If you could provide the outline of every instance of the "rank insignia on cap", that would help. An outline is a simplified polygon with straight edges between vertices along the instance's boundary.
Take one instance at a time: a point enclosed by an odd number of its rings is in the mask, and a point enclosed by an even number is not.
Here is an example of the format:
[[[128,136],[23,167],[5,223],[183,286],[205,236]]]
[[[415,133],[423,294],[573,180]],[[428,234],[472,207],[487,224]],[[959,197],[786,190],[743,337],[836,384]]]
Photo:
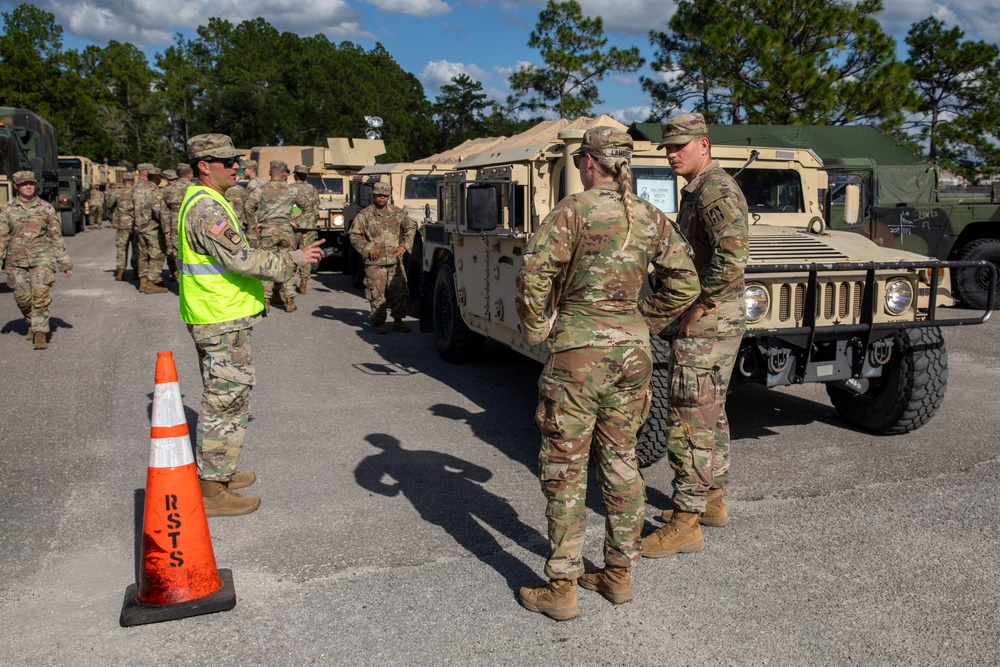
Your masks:
[[[209,233],[217,237],[227,225],[229,221],[224,218],[219,218],[214,222],[209,230]]]

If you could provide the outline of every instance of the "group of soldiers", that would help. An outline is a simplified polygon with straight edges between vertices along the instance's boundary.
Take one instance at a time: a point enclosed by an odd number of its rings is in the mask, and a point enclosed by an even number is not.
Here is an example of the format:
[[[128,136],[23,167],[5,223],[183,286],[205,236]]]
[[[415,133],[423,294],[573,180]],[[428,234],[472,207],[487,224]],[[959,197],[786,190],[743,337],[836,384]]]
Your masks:
[[[131,255],[131,267],[140,292],[146,294],[166,293],[168,289],[163,283],[163,271],[165,262],[173,283],[178,279],[177,223],[182,203],[188,187],[194,184],[192,167],[185,163],[178,164],[176,169],[161,170],[151,163],[139,163],[135,172],[125,172],[122,186],[96,189],[91,195],[89,229],[101,229],[105,212],[115,231],[116,261],[115,280],[122,281]],[[294,182],[288,183],[289,168],[285,162],[276,160],[270,163],[270,180],[265,183],[258,178],[256,160],[243,160],[242,165],[247,186],[230,188],[225,194],[252,246],[273,250],[292,250],[306,246],[316,240],[319,197],[317,190],[306,179],[309,170],[305,164],[294,165]],[[282,284],[278,294],[288,313],[296,310],[292,288],[305,295],[311,270],[308,264],[299,271],[297,285],[292,282]],[[274,283],[265,282],[266,309],[270,304]]]

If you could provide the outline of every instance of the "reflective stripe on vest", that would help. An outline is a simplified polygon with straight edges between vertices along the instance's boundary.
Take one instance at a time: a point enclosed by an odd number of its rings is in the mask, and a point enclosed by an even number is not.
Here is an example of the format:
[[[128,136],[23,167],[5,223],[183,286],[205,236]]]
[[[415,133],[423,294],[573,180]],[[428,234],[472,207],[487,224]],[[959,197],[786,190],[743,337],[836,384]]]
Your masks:
[[[178,215],[178,262],[180,266],[179,298],[180,316],[183,321],[190,324],[212,324],[255,316],[264,309],[263,288],[259,279],[232,272],[212,256],[198,253],[189,245],[186,230],[186,219],[194,204],[206,197],[213,199],[230,219],[226,222],[245,240],[234,211],[228,201],[217,191],[201,186],[188,186]]]

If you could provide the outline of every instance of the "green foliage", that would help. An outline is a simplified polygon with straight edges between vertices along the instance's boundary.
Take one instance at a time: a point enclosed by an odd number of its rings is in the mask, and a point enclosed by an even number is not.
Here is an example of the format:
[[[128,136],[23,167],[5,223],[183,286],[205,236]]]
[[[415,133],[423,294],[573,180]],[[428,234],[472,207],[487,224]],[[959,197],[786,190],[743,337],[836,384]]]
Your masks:
[[[452,78],[451,83],[442,86],[434,106],[434,111],[440,133],[436,148],[444,150],[457,146],[469,139],[484,136],[486,112],[491,106],[480,82],[473,80],[468,74],[464,73]]]
[[[884,34],[874,16],[883,9],[881,0],[681,0],[670,23],[671,34],[651,32],[651,41],[657,53],[652,66],[661,76],[657,79],[642,77],[643,88],[652,96],[655,117],[663,117],[683,108],[701,111],[712,121],[734,123],[816,124],[876,123],[889,130],[899,127],[904,119],[901,112],[913,99],[906,67],[894,58],[895,40]]]
[[[1000,50],[997,46],[983,42],[963,41],[964,33],[958,26],[947,30],[941,20],[930,17],[914,24],[907,35],[908,55],[907,63],[918,98],[911,108],[917,115],[912,125],[918,129],[921,141],[926,143],[930,159],[976,183],[981,175],[993,176],[1000,165],[1000,152],[997,147],[1000,135]]]
[[[51,116],[54,110],[50,102],[54,97],[51,84],[59,77],[59,61],[62,51],[62,27],[56,23],[54,14],[28,4],[21,4],[9,12],[3,12],[4,34],[0,35],[0,98],[5,106],[26,107],[46,117]]]
[[[549,1],[530,36],[528,47],[539,49],[545,65],[541,67],[530,65],[519,70],[510,77],[509,83],[512,91],[524,97],[524,106],[533,111],[545,109],[557,112],[561,118],[574,118],[590,114],[594,105],[602,102],[598,96],[597,84],[608,74],[616,72],[629,73],[637,71],[644,62],[637,47],[622,50],[615,47],[607,48],[608,39],[604,37],[603,20],[599,17],[594,18],[584,17],[579,3],[574,0],[563,2]]]

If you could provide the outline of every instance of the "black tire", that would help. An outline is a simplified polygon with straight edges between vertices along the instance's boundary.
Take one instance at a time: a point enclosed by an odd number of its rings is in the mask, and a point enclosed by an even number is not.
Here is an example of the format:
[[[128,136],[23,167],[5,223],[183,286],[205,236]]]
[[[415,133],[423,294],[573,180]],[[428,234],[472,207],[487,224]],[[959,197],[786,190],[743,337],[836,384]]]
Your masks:
[[[640,429],[637,435],[636,454],[640,461],[640,467],[647,467],[667,456],[667,446],[669,393],[672,371],[672,356],[670,342],[657,336],[651,336],[651,343],[654,364],[651,385],[653,393],[651,409],[647,419]]]
[[[868,390],[859,396],[836,383],[826,384],[827,392],[839,415],[852,426],[881,435],[905,434],[919,428],[930,420],[943,402],[947,384],[948,368],[946,347],[939,327],[904,330],[898,334],[893,344],[892,356],[883,369],[883,377],[870,379]]]
[[[73,236],[77,233],[77,229],[73,215],[73,210],[63,210],[59,212],[60,220],[61,232],[64,237],[69,236]]]
[[[363,289],[365,276],[365,262],[359,253],[351,246],[348,253],[350,268],[351,283],[357,289]]]
[[[956,297],[970,308],[985,309],[987,305],[987,299],[989,287],[989,271],[983,268],[954,269],[952,275],[952,284]],[[956,256],[961,260],[986,260],[992,263],[997,273],[994,278],[1000,274],[1000,240],[991,238],[981,238],[968,243],[959,250]]]
[[[433,294],[433,326],[435,343],[441,357],[448,362],[459,363],[473,360],[482,354],[485,345],[485,338],[468,327],[462,319],[457,299],[454,276],[455,270],[453,262],[449,259],[438,271]]]
[[[404,258],[404,263],[406,274],[408,290],[408,313],[419,320],[422,288],[422,259],[423,255],[422,240],[419,236],[415,236],[412,249]]]

